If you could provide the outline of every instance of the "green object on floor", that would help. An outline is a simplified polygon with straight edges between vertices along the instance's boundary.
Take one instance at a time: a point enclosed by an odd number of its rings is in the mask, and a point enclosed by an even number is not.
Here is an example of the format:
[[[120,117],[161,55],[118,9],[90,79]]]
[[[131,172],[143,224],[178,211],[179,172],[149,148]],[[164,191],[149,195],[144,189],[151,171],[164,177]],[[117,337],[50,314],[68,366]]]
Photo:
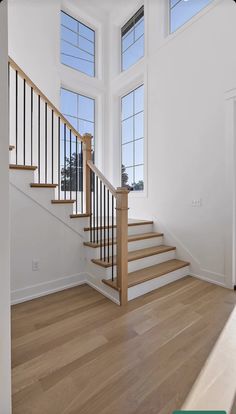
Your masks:
[[[191,411],[177,410],[179,411],[174,411],[173,414],[226,414],[226,411],[219,411],[215,410],[211,411],[213,410],[203,411]]]

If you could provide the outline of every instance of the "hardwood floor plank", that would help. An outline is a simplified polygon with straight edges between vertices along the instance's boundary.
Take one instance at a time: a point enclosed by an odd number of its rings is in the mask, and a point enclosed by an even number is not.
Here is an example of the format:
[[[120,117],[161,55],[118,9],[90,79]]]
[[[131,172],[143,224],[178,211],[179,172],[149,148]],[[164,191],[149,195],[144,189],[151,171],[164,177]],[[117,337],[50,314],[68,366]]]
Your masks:
[[[83,286],[71,289],[13,307],[12,319],[13,339],[12,345],[13,365],[12,375],[13,381],[13,414],[111,414],[157,414],[169,414],[175,409],[180,408],[236,303],[236,296],[233,292],[190,277],[187,277],[137,299],[120,308],[89,287]]]

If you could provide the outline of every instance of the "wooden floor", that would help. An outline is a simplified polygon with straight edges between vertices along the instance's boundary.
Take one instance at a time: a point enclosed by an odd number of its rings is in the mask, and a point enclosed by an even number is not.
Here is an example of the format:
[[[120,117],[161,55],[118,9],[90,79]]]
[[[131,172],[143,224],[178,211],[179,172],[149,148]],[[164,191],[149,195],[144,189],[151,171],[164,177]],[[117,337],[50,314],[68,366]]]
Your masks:
[[[118,307],[88,286],[78,287],[29,302],[14,306],[12,310],[12,321],[13,389],[13,414],[163,414],[171,414],[173,410],[180,408],[192,386],[213,346],[236,303],[235,292],[188,277],[132,301],[124,308]]]

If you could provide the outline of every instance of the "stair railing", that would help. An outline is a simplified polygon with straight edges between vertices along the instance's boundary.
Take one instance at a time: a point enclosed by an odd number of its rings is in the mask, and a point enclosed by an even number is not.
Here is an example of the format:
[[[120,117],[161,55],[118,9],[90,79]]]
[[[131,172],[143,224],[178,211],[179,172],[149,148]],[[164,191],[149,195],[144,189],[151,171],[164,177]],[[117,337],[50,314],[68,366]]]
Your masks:
[[[128,296],[128,188],[119,188],[115,189],[92,162],[91,135],[87,134],[82,136],[26,74],[13,60],[9,58],[9,118],[11,156],[15,162],[12,166],[32,168],[37,170],[37,186],[57,187],[57,202],[70,202],[75,204],[75,211],[72,217],[83,214],[90,216],[90,242],[99,244],[100,250],[100,259],[106,267],[111,268],[111,280],[112,286],[119,291],[120,305],[127,304]]]
[[[87,152],[86,146],[88,141],[86,133],[83,137],[26,74],[10,57],[9,60],[9,86],[10,140],[11,148],[15,148],[11,153],[11,158],[13,164],[18,166],[37,167],[37,181],[39,186],[44,185],[57,187],[57,202],[74,202],[75,207],[74,214],[89,214],[89,206],[87,196],[85,190],[87,185],[85,176],[86,164],[83,159]],[[89,139],[91,142],[91,137],[89,134]]]
[[[128,298],[128,196],[129,192],[127,188],[119,188],[115,189],[111,184],[93,163],[91,159],[87,159],[87,174],[88,178],[87,183],[87,194],[90,194],[89,198],[90,206],[90,242],[96,244],[99,249],[100,260],[105,268],[111,268],[111,286],[119,291],[120,305],[126,305]]]

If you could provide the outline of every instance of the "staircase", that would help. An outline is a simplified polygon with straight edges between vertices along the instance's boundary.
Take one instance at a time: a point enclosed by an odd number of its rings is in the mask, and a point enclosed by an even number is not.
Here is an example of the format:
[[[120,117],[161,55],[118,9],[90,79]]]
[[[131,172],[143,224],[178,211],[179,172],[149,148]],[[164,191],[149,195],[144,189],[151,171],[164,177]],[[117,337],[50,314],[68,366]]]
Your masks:
[[[165,245],[164,234],[153,231],[153,221],[128,219],[128,200],[129,192],[127,188],[114,188],[110,183],[92,162],[91,135],[87,134],[81,136],[68,121],[13,60],[9,59],[9,94],[10,116],[10,182],[64,219],[71,227],[78,228],[84,233],[84,253],[87,264],[87,283],[120,305],[125,305],[128,301],[176,280],[189,274],[189,263],[176,258],[176,247]]]

